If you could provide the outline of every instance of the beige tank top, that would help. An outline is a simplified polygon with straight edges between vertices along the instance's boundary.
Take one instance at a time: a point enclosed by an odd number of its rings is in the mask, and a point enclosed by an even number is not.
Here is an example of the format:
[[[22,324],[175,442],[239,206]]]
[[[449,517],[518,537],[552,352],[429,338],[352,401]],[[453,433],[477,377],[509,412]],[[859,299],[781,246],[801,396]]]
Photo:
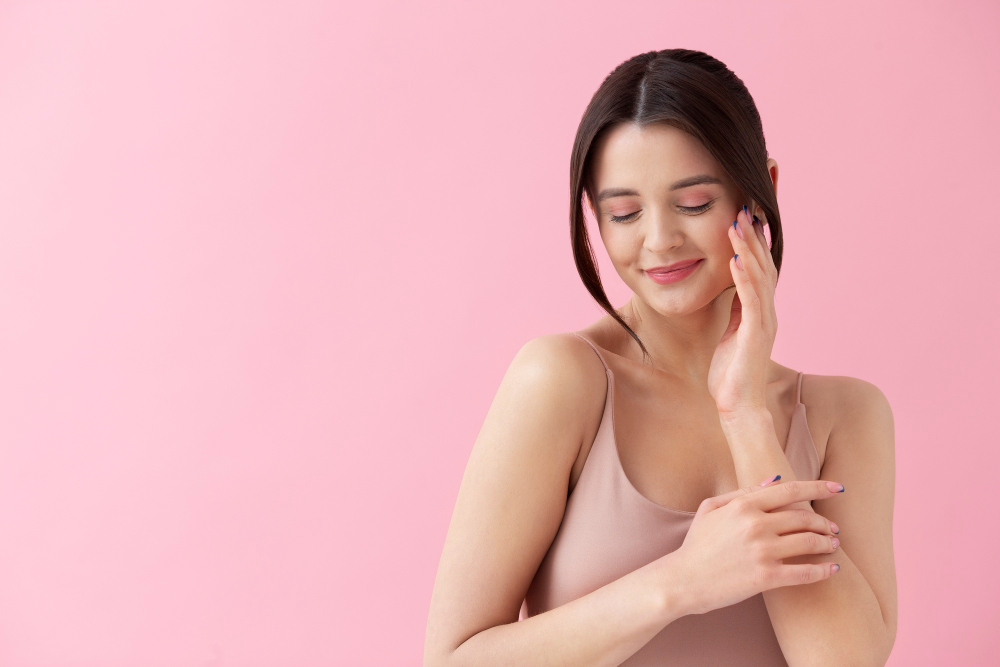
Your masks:
[[[563,520],[528,589],[521,616],[530,617],[562,605],[595,590],[681,547],[695,513],[663,506],[642,495],[629,481],[620,463],[614,432],[614,376],[599,348],[586,338],[574,333],[591,345],[606,368],[608,390],[601,423],[581,474],[567,502]],[[702,614],[687,615],[671,623],[620,665],[631,667],[648,666],[682,666],[701,667],[712,665],[770,667],[787,666],[770,621],[761,593],[739,603]],[[819,480],[820,466],[817,451],[808,428],[804,403],[800,403],[802,373],[798,377],[795,409],[784,450],[798,480]]]

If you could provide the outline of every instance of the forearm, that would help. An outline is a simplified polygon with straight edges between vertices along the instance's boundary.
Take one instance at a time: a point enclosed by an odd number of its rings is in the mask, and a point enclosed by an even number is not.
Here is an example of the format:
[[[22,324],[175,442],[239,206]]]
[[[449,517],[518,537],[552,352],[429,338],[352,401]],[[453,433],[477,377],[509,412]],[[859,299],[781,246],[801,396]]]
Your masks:
[[[671,573],[671,553],[588,594],[555,608],[517,622],[491,627],[476,634],[457,647],[445,660],[434,664],[449,667],[492,664],[533,665],[567,665],[593,667],[618,665],[646,644],[669,623],[685,614],[683,583]]]
[[[868,583],[842,547],[830,554],[806,555],[785,559],[785,563],[818,563],[833,560],[842,568],[832,577],[812,584],[788,586],[764,591],[763,597],[778,640],[787,661],[791,667],[829,665],[884,665],[892,645],[876,596]],[[720,419],[732,452],[739,485],[743,487],[757,484],[775,474],[781,474],[783,481],[794,481],[796,477],[777,439],[770,413],[765,410],[760,414]],[[814,511],[809,502],[799,502],[787,506]]]

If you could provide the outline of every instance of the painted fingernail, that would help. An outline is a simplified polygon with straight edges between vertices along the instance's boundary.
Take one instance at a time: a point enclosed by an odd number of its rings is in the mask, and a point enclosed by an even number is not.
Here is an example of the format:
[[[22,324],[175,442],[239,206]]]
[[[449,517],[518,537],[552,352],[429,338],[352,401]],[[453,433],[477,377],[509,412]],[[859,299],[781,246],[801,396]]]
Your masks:
[[[838,572],[841,569],[840,566],[841,565],[834,563],[831,568],[831,572],[834,573]]]
[[[761,486],[765,486],[776,481],[781,478],[781,477],[780,473],[771,478],[769,478],[760,484]]]
[[[832,542],[833,548],[834,550],[838,548],[840,544],[840,542],[839,538],[834,537],[833,539],[832,537]]]
[[[734,228],[741,239],[744,239],[743,234],[741,229],[739,226],[737,221],[734,221],[733,224]]]
[[[833,492],[844,492],[844,487],[842,484],[834,482],[827,482],[828,488]]]
[[[831,530],[834,534],[839,534],[840,530],[836,523],[832,522],[830,522]]]
[[[739,258],[738,254],[735,254],[734,256],[737,266],[740,270],[743,270],[743,266],[742,262]]]
[[[762,226],[762,224],[759,219],[756,215],[753,215],[753,221],[756,222]]]
[[[749,219],[750,215],[750,214],[748,209],[746,205],[744,203],[743,208],[742,206],[744,212]]]

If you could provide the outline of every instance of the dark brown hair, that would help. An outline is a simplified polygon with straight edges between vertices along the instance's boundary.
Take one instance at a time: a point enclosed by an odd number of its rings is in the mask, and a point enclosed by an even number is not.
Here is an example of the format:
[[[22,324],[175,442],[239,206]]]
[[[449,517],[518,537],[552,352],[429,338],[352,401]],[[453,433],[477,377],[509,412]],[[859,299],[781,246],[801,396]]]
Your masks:
[[[754,101],[743,82],[720,61],[703,52],[685,49],[667,49],[638,55],[619,65],[608,75],[592,98],[580,122],[572,150],[570,173],[571,204],[570,208],[571,240],[576,267],[585,285],[598,304],[626,329],[639,345],[645,357],[649,354],[637,335],[613,308],[605,294],[585,224],[582,198],[585,192],[589,202],[594,202],[590,149],[605,132],[622,123],[633,123],[642,126],[658,122],[672,125],[698,138],[736,184],[743,199],[752,199],[765,213],[770,230],[772,257],[780,274],[783,243],[778,204],[766,163],[768,158],[761,120]]]

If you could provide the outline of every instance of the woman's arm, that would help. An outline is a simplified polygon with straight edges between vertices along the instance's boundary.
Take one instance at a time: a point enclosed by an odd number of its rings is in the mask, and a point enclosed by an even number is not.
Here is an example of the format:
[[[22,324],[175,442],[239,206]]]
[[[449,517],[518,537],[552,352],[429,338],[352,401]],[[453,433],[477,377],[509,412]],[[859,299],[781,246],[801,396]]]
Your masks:
[[[790,666],[823,665],[884,665],[891,651],[896,634],[896,587],[892,545],[892,522],[894,483],[894,431],[892,411],[883,393],[874,385],[854,378],[827,377],[827,403],[835,417],[820,478],[841,481],[846,491],[832,498],[788,505],[816,512],[839,525],[841,546],[833,555],[841,567],[837,576],[806,586],[791,586],[765,591],[763,595],[778,641]],[[796,479],[778,442],[770,413],[753,415],[728,415],[721,420],[733,454],[740,486],[747,485],[765,476],[781,473],[782,481]],[[785,563],[818,563],[817,555],[786,558]]]
[[[519,351],[503,379],[470,456],[446,538],[431,599],[423,664],[435,667],[496,664],[525,665],[617,665],[638,650],[668,623],[686,613],[670,590],[679,590],[671,580],[670,554],[569,603],[518,622],[519,611],[528,588],[561,523],[566,504],[570,474],[584,438],[596,431],[606,398],[606,391],[595,391],[595,383],[607,383],[605,369],[586,343],[574,336],[560,334],[533,339]]]

